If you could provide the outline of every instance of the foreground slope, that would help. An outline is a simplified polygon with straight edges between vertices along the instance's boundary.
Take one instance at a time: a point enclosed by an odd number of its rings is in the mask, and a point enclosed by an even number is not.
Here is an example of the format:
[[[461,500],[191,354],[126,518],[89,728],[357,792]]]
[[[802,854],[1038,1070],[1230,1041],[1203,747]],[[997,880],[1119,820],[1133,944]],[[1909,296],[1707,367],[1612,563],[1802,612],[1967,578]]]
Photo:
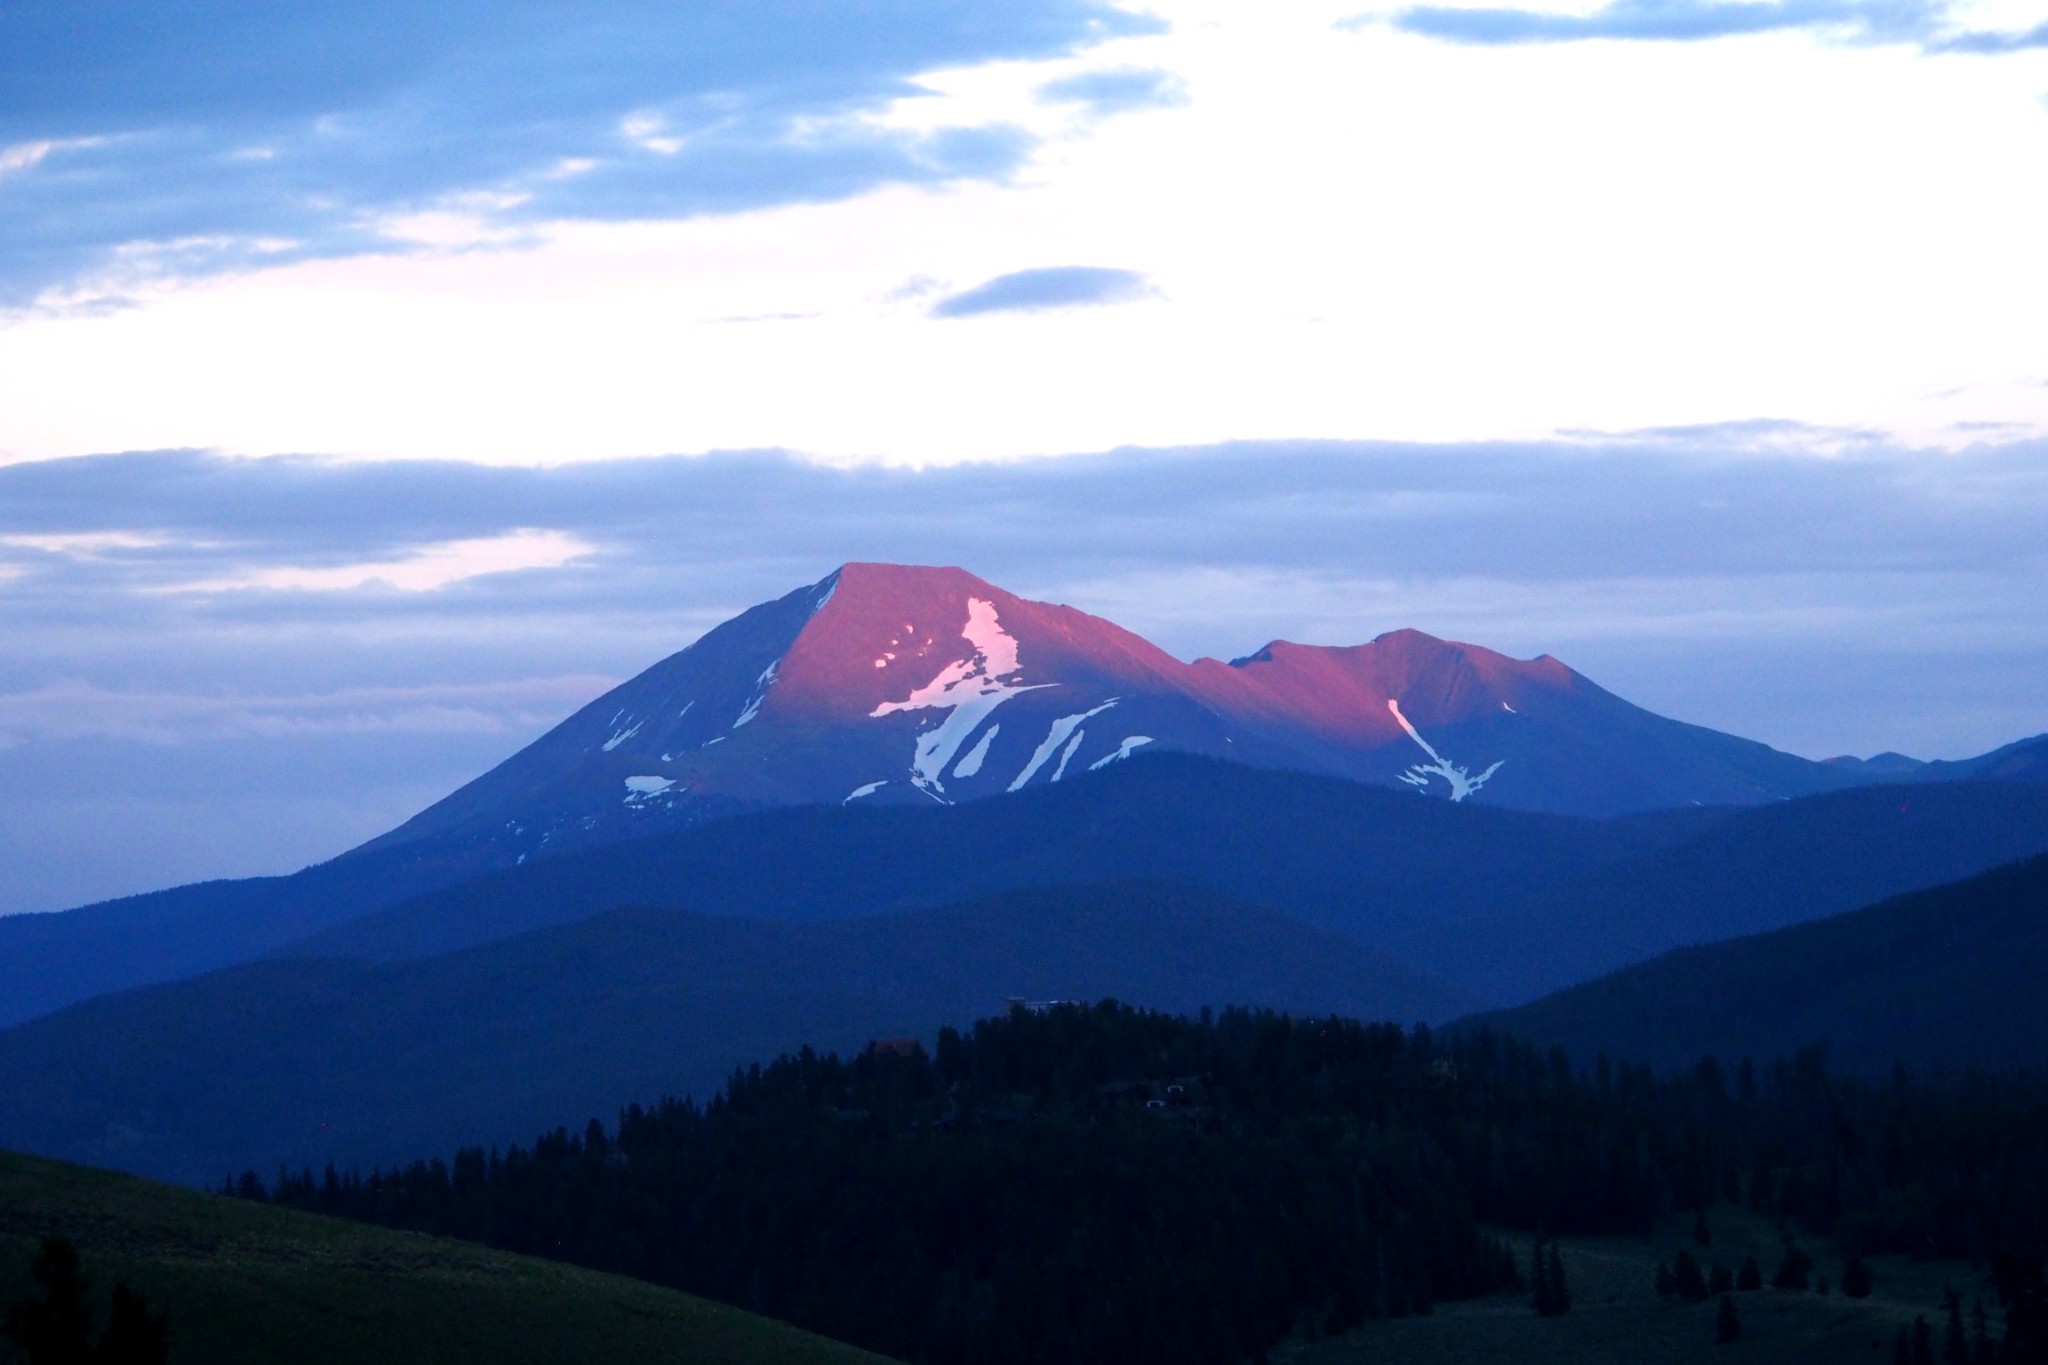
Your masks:
[[[603,1359],[751,1365],[779,1362],[850,1365],[884,1359],[735,1309],[631,1280],[460,1243],[220,1198],[111,1173],[0,1152],[0,1302],[11,1302],[29,1291],[28,1262],[44,1236],[71,1238],[102,1296],[116,1279],[125,1279],[170,1318],[170,1362],[212,1365],[408,1365],[412,1362],[488,1361],[514,1365],[559,1365]]]
[[[1303,1013],[1406,1020],[1449,1017],[1460,997],[1345,938],[1263,909],[1192,890],[1131,885],[1029,892],[915,914],[805,923],[713,918],[671,910],[625,910],[436,959],[395,963],[281,960],[99,999],[0,1034],[0,1145],[195,1182],[248,1168],[383,1162],[472,1141],[503,1141],[668,1094],[711,1095],[738,1065],[806,1045],[849,1052],[880,1036],[933,1035],[942,1024],[1002,1010],[1007,999],[1124,999],[1178,1012],[1248,1001]]]
[[[1599,1051],[1669,1067],[1688,1065],[1703,1056],[1771,1058],[1813,1042],[1823,1043],[1832,1066],[1879,1073],[1898,1061],[1919,1072],[2042,1067],[2048,1050],[2048,858],[2036,858],[1961,882],[1911,894],[1842,915],[1774,932],[1675,952],[1521,1007],[1467,1020],[1589,1056]]]

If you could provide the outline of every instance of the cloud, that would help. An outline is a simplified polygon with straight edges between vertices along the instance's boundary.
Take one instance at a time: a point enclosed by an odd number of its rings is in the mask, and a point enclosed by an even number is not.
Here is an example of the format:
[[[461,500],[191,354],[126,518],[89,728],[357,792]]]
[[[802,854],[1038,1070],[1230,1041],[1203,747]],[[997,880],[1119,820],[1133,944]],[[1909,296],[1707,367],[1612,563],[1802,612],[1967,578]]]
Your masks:
[[[1044,102],[1082,104],[1099,116],[1150,108],[1179,106],[1189,102],[1185,82],[1171,72],[1153,69],[1119,68],[1110,70],[1084,72],[1047,83],[1039,88],[1038,97]]]
[[[1036,268],[1007,273],[940,300],[930,309],[932,317],[957,318],[997,312],[1033,311],[1124,303],[1151,296],[1155,292],[1143,274],[1125,269],[1073,266]]]
[[[1869,43],[1913,43],[1930,52],[1997,54],[2048,45],[2048,23],[2023,33],[1961,29],[1950,22],[1951,7],[1943,0],[1615,0],[1586,14],[1506,7],[1417,6],[1396,12],[1391,22],[1400,30],[1451,42],[1479,45],[1545,44],[1597,40],[1650,41],[1695,41],[1796,29],[1816,29],[1850,41]]]
[[[341,591],[375,585],[406,592],[430,592],[486,575],[524,570],[557,568],[593,553],[595,548],[579,538],[557,531],[521,527],[500,535],[453,540],[419,547],[395,559],[317,567],[290,565],[251,569],[237,576],[169,585],[168,592],[215,592],[260,589],[295,591]],[[112,536],[78,536],[59,538],[75,543],[116,539]]]
[[[977,125],[910,132],[867,117],[890,102],[922,93],[914,78],[943,67],[1057,56],[1163,25],[1100,0],[885,0],[853,11],[827,0],[655,4],[647,0],[529,0],[425,6],[382,0],[340,6],[193,6],[189,0],[136,0],[116,12],[64,4],[0,7],[0,166],[8,201],[0,220],[0,304],[17,304],[85,277],[177,273],[401,247],[386,225],[455,206],[502,230],[555,220],[672,217],[843,197],[879,185],[1001,175],[1029,151],[1030,139],[1016,128]]]

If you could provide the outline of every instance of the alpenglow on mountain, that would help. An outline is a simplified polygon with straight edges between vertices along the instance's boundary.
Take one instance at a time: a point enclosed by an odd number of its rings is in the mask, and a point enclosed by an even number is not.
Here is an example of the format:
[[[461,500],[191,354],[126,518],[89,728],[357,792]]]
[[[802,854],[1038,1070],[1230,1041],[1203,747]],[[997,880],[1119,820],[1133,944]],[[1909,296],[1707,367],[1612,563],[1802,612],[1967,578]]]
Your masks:
[[[1394,786],[1428,797],[1593,817],[1690,805],[1754,804],[1872,780],[1851,767],[1813,762],[1742,739],[1660,717],[1620,699],[1548,655],[1528,661],[1402,629],[1350,648],[1274,642],[1239,660],[1183,662],[1117,625],[1072,608],[1021,599],[960,569],[851,563],[813,584],[745,612],[587,706],[518,754],[365,848],[418,845],[423,855],[480,868],[673,827],[749,807],[826,803],[952,803],[1058,782],[1150,751],[1177,750]]]

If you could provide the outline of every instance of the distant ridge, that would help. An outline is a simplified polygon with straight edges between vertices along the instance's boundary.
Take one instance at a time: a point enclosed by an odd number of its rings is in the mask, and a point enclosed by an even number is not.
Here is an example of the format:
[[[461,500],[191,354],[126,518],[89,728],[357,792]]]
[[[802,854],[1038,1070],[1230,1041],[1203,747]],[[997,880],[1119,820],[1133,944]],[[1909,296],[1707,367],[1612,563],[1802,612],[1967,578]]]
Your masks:
[[[1143,755],[1177,754],[1369,784],[1413,801],[1600,819],[1752,807],[1881,782],[2048,785],[2048,735],[1971,760],[1924,764],[1896,755],[1819,763],[1650,713],[1607,692],[1549,655],[1529,661],[1403,629],[1345,648],[1274,641],[1234,661],[1179,661],[1133,633],[1074,608],[1024,600],[960,569],[852,563],[807,586],[746,611],[593,702],[499,765],[368,845],[289,877],[191,885],[56,914],[0,917],[0,1027],[105,991],[178,978],[278,950],[419,897],[565,854],[636,842],[754,812],[822,806],[941,808],[1014,793],[1038,793]],[[1504,902],[1441,899],[1424,939],[1448,922],[1476,928]],[[1533,960],[1483,989],[1514,996]],[[1428,942],[1397,947],[1410,961],[1426,961]],[[1505,952],[1514,932],[1476,939]],[[2025,827],[2025,811],[1986,828]]]
[[[1560,1043],[1582,1060],[1602,1052],[1669,1068],[1689,1066],[1705,1055],[1766,1060],[1817,1042],[1836,1069],[1880,1075],[1898,1062],[1921,1074],[2024,1068],[2039,1070],[2048,1053],[2048,857],[2037,857],[1952,884],[1907,894],[1866,908],[1772,932],[1673,952],[1512,1010],[1476,1016],[1458,1027],[1488,1026],[1545,1044]]]

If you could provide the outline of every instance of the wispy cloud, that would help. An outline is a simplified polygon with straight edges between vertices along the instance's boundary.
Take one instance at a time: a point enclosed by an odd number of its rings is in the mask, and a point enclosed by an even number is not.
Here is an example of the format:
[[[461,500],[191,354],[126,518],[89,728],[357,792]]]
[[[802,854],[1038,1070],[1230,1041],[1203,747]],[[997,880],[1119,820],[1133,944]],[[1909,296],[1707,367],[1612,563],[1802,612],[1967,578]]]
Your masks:
[[[1854,43],[1911,43],[1931,52],[1999,54],[2048,45],[2048,23],[2026,31],[1976,30],[1957,25],[1947,0],[1615,0],[1587,13],[1515,7],[1416,6],[1397,11],[1391,22],[1401,30],[1452,42],[1487,45],[1545,44],[1600,40],[1685,42],[1797,29],[1817,30]]]
[[[911,0],[863,9],[857,19],[829,0],[650,5],[631,0],[425,7],[386,0],[336,6],[232,6],[193,11],[179,0],[134,0],[114,16],[86,6],[37,5],[0,8],[0,171],[9,189],[0,231],[1,306],[90,274],[174,273],[407,246],[388,228],[489,198],[486,223],[500,229],[549,220],[672,217],[843,197],[877,185],[1002,174],[1031,147],[1015,128],[966,126],[909,131],[857,116],[916,92],[915,76],[941,67],[1060,56],[1161,24],[1102,0]]]
[[[250,569],[235,576],[170,584],[163,590],[177,592],[219,592],[258,589],[290,591],[344,591],[374,585],[411,593],[429,592],[488,575],[526,570],[557,568],[595,552],[595,547],[576,536],[553,530],[519,528],[499,535],[454,540],[423,546],[397,558],[316,567],[285,565]],[[72,542],[113,540],[119,533],[62,538]]]
[[[1170,71],[1136,68],[1117,68],[1084,72],[1058,79],[1039,87],[1038,97],[1048,103],[1071,103],[1085,105],[1098,116],[1150,108],[1173,107],[1187,103],[1189,98],[1185,81]]]
[[[1149,297],[1156,293],[1145,276],[1133,270],[1095,267],[1071,266],[1026,269],[1001,275],[968,289],[943,298],[931,307],[932,317],[957,318],[1000,312],[1036,311],[1123,303]]]

